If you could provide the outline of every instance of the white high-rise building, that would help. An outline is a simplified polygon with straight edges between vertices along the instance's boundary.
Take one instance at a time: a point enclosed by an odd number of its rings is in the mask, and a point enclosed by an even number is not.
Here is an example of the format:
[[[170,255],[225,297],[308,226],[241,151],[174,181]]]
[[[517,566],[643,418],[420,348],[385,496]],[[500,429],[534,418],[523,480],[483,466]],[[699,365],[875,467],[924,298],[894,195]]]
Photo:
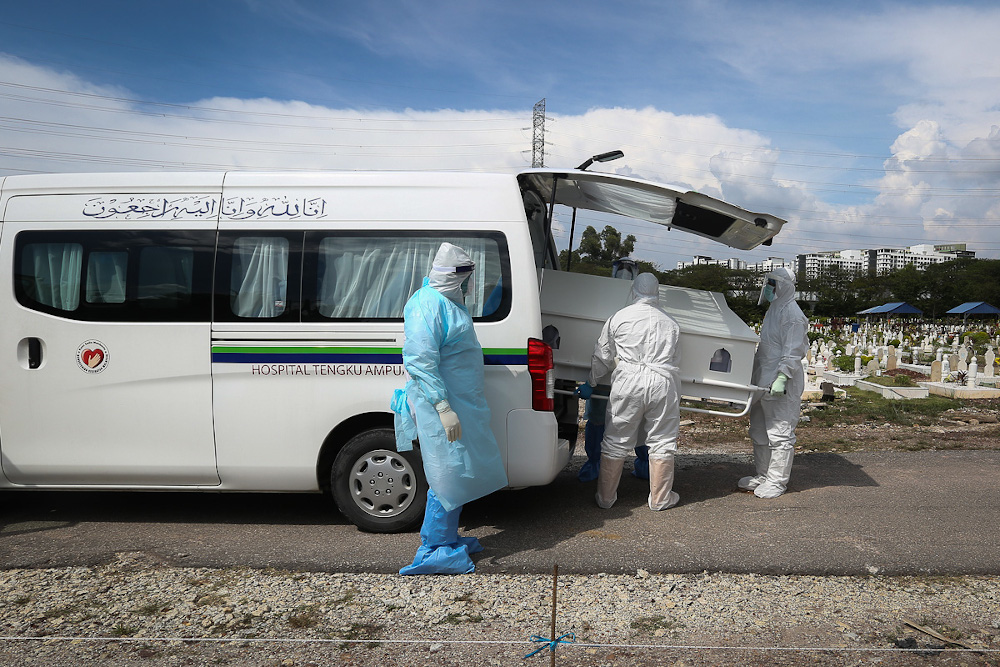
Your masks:
[[[960,257],[975,258],[975,253],[967,250],[964,242],[950,244],[921,244],[903,248],[886,248],[836,251],[805,254],[797,256],[797,272],[807,278],[816,278],[832,267],[836,267],[847,273],[867,272],[872,275],[883,275],[903,268],[911,264],[918,270],[924,270],[928,265],[955,260]]]
[[[782,258],[773,257],[770,257],[760,262],[752,264],[747,264],[744,268],[757,273],[767,273],[779,268],[787,268],[792,271],[796,271],[795,262],[786,260]]]
[[[708,256],[694,256],[692,262],[677,262],[676,269],[679,270],[700,265],[717,265],[732,269],[743,269],[747,267],[746,261],[736,258],[732,258],[719,260]]]

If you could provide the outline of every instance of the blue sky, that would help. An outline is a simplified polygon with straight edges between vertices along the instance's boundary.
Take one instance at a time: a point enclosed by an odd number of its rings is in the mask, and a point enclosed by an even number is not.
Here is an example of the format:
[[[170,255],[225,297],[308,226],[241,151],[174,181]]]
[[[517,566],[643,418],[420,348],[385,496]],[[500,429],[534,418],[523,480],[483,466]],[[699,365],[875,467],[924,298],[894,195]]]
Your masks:
[[[531,165],[531,105],[546,99],[546,167],[572,167],[594,153],[621,147],[626,158],[596,167],[705,192],[746,208],[780,215],[790,222],[771,248],[744,253],[674,233],[665,236],[646,226],[620,226],[640,238],[635,255],[668,268],[696,253],[756,260],[769,255],[790,259],[806,251],[964,241],[981,256],[1000,257],[1000,8],[991,2],[729,2],[724,0],[489,2],[365,2],[261,0],[40,2],[9,3],[0,17],[0,176],[18,173],[171,169],[432,169],[512,172]],[[577,221],[602,226],[605,218]]]

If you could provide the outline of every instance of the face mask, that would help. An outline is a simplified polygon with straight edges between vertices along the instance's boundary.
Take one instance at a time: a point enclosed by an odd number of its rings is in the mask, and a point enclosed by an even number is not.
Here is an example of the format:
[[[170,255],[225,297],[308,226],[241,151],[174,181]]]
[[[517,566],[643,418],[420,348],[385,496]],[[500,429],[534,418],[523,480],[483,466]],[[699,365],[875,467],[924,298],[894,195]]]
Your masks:
[[[773,301],[775,297],[775,288],[769,284],[765,286],[763,292],[764,299],[769,302]]]

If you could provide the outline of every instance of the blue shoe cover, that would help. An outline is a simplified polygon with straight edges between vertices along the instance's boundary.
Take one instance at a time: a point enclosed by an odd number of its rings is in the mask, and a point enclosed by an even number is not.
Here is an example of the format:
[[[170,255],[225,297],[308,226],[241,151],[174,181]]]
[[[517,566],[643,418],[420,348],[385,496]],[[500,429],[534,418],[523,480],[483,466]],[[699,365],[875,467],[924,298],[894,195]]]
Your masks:
[[[589,482],[597,479],[599,475],[599,469],[600,465],[599,461],[595,462],[591,461],[587,461],[583,465],[578,473],[578,480],[581,482]]]
[[[474,537],[468,536],[467,537],[458,537],[458,544],[466,546],[469,554],[479,553],[484,550],[478,539]]]
[[[404,567],[398,572],[402,575],[437,574],[461,574],[474,572],[475,566],[469,555],[468,546],[463,543],[433,548],[422,546],[418,549],[412,564]]]
[[[637,456],[635,460],[631,475],[640,479],[649,480],[649,473],[648,454],[649,450],[648,446],[643,445],[635,448]]]
[[[601,444],[604,436],[605,428],[604,424],[596,424],[589,421],[585,427],[585,441],[584,446],[588,461],[582,467],[578,474],[578,480],[582,482],[589,482],[597,479],[599,475],[601,452]]]
[[[460,574],[474,572],[475,566],[469,554],[480,552],[483,548],[476,537],[458,537],[458,526],[461,507],[450,511],[446,511],[435,493],[429,489],[427,495],[427,501],[424,518],[420,533],[421,543],[412,563],[398,571],[402,575],[429,574]]]

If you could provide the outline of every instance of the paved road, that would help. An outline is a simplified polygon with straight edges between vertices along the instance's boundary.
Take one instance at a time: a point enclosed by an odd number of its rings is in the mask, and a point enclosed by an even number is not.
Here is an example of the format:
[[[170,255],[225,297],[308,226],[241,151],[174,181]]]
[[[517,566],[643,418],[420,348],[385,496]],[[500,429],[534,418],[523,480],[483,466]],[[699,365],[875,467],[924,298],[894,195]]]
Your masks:
[[[816,574],[1000,574],[1000,451],[802,455],[796,459],[791,490],[779,499],[765,501],[735,491],[735,479],[749,472],[749,465],[727,456],[690,454],[679,457],[676,488],[682,503],[672,510],[654,514],[645,507],[647,487],[625,473],[615,508],[603,511],[593,504],[594,483],[580,484],[568,469],[549,487],[499,493],[465,507],[462,525],[486,547],[477,560],[479,572],[550,572],[554,561],[564,573],[708,571]],[[393,572],[410,559],[419,541],[418,534],[380,535],[362,533],[344,521],[324,497],[286,495],[37,492],[0,493],[0,568],[101,563],[119,551],[147,551],[174,565],[275,567],[312,571]]]

